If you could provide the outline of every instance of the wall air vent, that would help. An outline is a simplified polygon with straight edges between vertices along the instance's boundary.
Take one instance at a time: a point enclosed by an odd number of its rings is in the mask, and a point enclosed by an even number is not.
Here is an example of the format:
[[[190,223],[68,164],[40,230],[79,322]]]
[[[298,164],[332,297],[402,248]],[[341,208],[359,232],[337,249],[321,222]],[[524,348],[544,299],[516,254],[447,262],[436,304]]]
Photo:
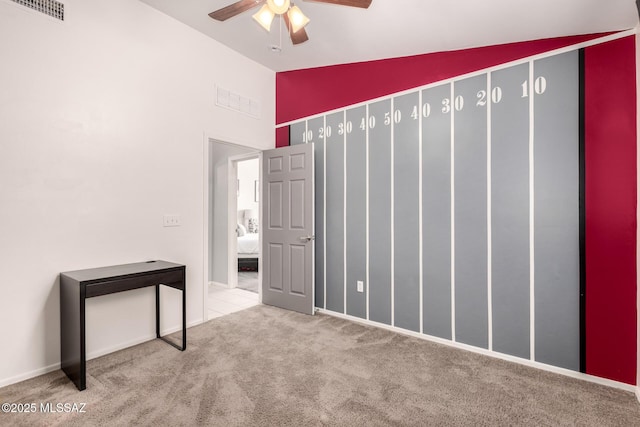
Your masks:
[[[11,0],[14,2],[50,16],[59,20],[64,21],[64,4],[58,1],[54,0]]]

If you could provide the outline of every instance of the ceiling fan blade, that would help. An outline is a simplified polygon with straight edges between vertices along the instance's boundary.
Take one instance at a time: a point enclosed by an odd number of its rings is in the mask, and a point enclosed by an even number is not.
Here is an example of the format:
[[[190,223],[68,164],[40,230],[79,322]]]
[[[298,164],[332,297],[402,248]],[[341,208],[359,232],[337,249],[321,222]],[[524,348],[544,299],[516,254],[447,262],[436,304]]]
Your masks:
[[[241,0],[230,5],[215,11],[209,14],[210,17],[216,20],[220,21],[224,21],[261,4],[265,3],[266,0]]]
[[[362,8],[367,9],[373,1],[371,0],[304,0],[307,1],[322,3],[326,3],[346,6]]]
[[[305,42],[309,39],[305,29],[302,28],[296,32],[292,32],[288,15],[286,13],[282,15],[284,19],[286,26],[291,38],[293,45],[301,44]]]

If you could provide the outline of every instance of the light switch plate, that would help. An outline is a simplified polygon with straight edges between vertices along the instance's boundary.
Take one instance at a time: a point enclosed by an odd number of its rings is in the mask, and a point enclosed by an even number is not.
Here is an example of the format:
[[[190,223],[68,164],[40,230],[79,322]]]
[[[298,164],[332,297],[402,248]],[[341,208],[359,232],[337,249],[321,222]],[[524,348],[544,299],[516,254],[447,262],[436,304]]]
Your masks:
[[[364,292],[364,285],[363,281],[357,281],[357,292]]]

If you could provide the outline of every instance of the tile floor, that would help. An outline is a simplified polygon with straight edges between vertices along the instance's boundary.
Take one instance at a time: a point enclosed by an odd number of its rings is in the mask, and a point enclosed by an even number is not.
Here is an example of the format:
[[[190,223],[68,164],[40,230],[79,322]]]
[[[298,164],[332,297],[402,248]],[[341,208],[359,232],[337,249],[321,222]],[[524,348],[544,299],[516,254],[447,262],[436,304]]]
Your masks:
[[[237,287],[241,289],[247,290],[258,294],[258,282],[259,284],[258,272],[238,272],[238,282]]]
[[[238,288],[231,289],[217,285],[209,284],[208,301],[208,320],[242,310],[259,304],[259,294]]]

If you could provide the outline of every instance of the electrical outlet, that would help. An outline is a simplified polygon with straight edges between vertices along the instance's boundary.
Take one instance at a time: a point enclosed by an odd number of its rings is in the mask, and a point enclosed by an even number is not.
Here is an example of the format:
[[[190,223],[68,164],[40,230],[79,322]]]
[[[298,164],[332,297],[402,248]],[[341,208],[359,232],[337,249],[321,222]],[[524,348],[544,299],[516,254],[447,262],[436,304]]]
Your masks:
[[[163,218],[163,226],[166,227],[173,227],[180,226],[181,224],[181,219],[180,215],[173,215],[165,214]]]
[[[364,285],[363,281],[357,281],[357,292],[364,292]]]

